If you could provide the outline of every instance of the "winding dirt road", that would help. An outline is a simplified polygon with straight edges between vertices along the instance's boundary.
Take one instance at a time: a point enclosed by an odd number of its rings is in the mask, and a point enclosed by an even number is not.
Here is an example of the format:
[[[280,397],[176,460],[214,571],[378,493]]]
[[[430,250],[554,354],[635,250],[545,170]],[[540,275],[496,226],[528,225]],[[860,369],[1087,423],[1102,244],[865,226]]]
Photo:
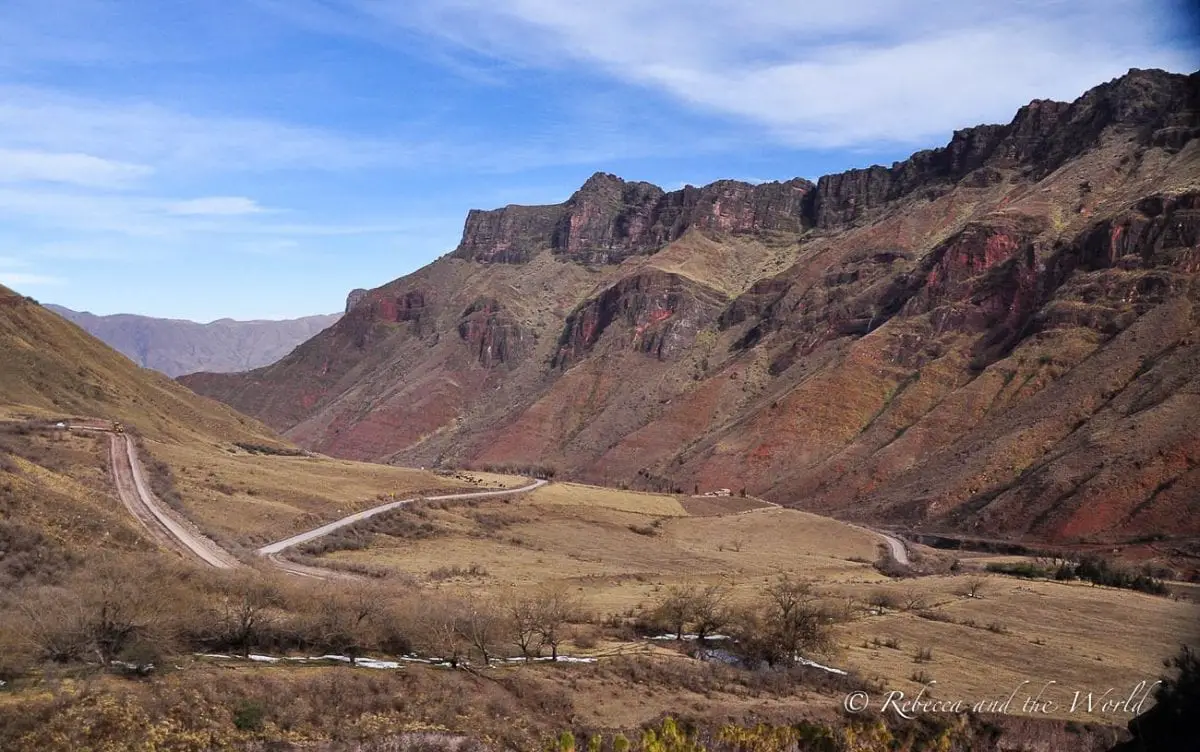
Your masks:
[[[910,562],[905,544],[902,540],[886,533],[879,531],[872,531],[883,538],[887,544],[893,558],[900,564],[905,566],[909,566]]]
[[[184,521],[176,518],[150,488],[132,436],[116,431],[110,422],[96,419],[65,426],[69,430],[108,433],[110,448],[110,466],[118,496],[127,509],[160,545],[180,551],[214,568],[231,569],[240,566],[238,559]],[[353,575],[287,561],[278,555],[286,549],[322,537],[342,528],[421,499],[438,501],[493,497],[502,495],[526,493],[547,484],[546,480],[537,480],[518,488],[411,498],[392,502],[364,510],[261,548],[256,552],[283,571],[293,575],[319,579],[356,579]]]
[[[129,435],[116,433],[110,429],[79,427],[84,430],[102,431],[109,434],[110,448],[110,464],[117,493],[123,503],[130,512],[160,544],[182,551],[215,568],[232,569],[240,564],[234,556],[185,523],[174,518],[150,489],[136,451],[135,443]]]
[[[430,501],[455,500],[492,497],[510,494],[520,494],[532,491],[546,484],[546,480],[538,479],[528,485],[518,488],[410,498],[392,502],[355,513],[341,519],[326,524],[314,529],[265,546],[257,550],[258,555],[270,558],[289,548],[322,537],[342,528],[422,499]]]
[[[231,569],[240,565],[238,559],[187,523],[176,518],[150,489],[132,437],[115,431],[107,421],[94,420],[66,427],[73,430],[107,433],[110,441],[110,464],[118,496],[129,511],[158,543],[166,547],[179,550],[214,568]],[[256,553],[283,571],[293,575],[319,579],[340,578],[355,578],[348,574],[288,561],[280,556],[285,550],[330,534],[338,530],[422,499],[433,501],[474,499],[527,493],[547,484],[546,480],[538,479],[527,485],[516,488],[408,498],[369,508],[259,548]],[[893,559],[906,567],[910,562],[905,544],[898,538],[880,531],[861,528],[885,540]]]

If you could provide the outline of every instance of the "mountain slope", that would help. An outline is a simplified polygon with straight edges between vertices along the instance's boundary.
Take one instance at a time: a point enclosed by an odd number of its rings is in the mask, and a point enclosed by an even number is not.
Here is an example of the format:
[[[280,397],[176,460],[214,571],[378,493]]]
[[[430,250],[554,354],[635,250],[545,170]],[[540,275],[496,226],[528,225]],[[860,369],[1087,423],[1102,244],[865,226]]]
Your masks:
[[[229,372],[248,370],[275,362],[301,343],[336,322],[340,314],[310,316],[291,320],[238,321],[223,319],[204,324],[184,320],[164,319],[127,314],[100,316],[85,312],[78,312],[56,305],[46,305],[49,309],[75,323],[143,367],[154,369],[173,377],[198,371]]]
[[[945,148],[916,153],[906,162],[823,177],[754,186],[730,181],[672,192],[598,173],[564,204],[470,213],[459,248],[421,270],[370,292],[339,322],[272,366],[238,375],[194,374],[183,383],[261,418],[303,445],[344,456],[408,463],[550,464],[581,479],[651,488],[731,487],[842,516],[899,521],[917,528],[1058,541],[1111,540],[1161,533],[1200,535],[1200,445],[1190,428],[1200,417],[1197,322],[1200,299],[1200,77],[1136,70],[1069,103],[1034,101],[1009,123],[959,130]]]
[[[269,429],[213,400],[199,397],[160,373],[140,368],[73,324],[26,297],[0,286],[0,413],[7,417],[20,415],[94,417],[131,423],[147,438],[176,441],[199,439],[208,442],[277,440]]]

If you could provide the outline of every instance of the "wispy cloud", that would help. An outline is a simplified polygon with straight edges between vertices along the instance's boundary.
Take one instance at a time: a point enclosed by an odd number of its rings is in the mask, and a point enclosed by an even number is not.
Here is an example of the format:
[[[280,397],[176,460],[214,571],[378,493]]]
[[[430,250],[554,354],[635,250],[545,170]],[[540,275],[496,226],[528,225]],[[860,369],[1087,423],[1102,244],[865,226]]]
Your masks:
[[[232,117],[224,115],[198,115],[139,100],[117,98],[99,99],[69,94],[42,87],[0,86],[0,144],[31,150],[84,152],[109,160],[151,165],[164,170],[185,170],[191,173],[236,172],[285,169],[336,170],[404,164],[423,153],[431,144],[353,136],[261,118]]]
[[[191,216],[199,215],[232,216],[248,215],[262,213],[267,211],[254,200],[246,197],[206,197],[168,203],[165,208],[171,214]]]
[[[1186,70],[1197,65],[1196,52],[1162,44],[1163,30],[1171,28],[1170,6],[1164,3],[1134,4],[1114,0],[1080,3],[1013,0],[952,2],[937,0],[917,6],[897,0],[852,0],[800,8],[791,0],[733,4],[719,0],[614,0],[604,3],[579,0],[331,0],[322,7],[341,9],[344,18],[391,25],[400,32],[418,30],[466,51],[532,67],[587,66],[624,81],[656,89],[697,108],[740,118],[795,146],[842,147],[873,143],[916,143],[964,125],[1007,119],[1017,106],[1037,97],[1074,98],[1091,86],[1138,66]]]
[[[0,148],[0,182],[58,182],[90,187],[125,187],[153,173],[153,169],[147,166],[115,161],[80,153],[58,153]]]
[[[65,284],[65,280],[58,277],[22,272],[12,272],[0,270],[0,284],[10,287],[47,286],[55,286]]]

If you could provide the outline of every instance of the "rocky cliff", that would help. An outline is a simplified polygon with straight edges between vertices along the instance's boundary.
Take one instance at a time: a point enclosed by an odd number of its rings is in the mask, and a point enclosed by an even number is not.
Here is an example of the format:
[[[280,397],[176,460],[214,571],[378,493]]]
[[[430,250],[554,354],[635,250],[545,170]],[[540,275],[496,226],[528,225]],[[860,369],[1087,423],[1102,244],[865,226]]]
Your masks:
[[[512,206],[492,211],[472,211],[468,217],[461,243],[454,253],[455,257],[484,262],[524,263],[540,250],[547,250],[573,261],[590,264],[618,263],[629,256],[652,254],[692,229],[726,233],[779,232],[799,232],[804,225],[804,205],[813,185],[804,179],[755,185],[734,181],[722,181],[700,188],[690,186],[670,193],[645,182],[628,182],[607,173],[596,173],[562,205],[528,207]]]
[[[312,448],[348,456],[414,464],[555,465],[563,475],[648,488],[743,487],[772,500],[853,518],[893,522],[921,530],[1104,545],[1155,535],[1200,537],[1200,320],[1200,77],[1135,70],[1069,103],[1034,101],[1007,123],[962,129],[946,144],[894,165],[763,185],[727,181],[673,192],[599,173],[562,204],[470,213],[458,249],[414,274],[370,291],[344,319],[271,367],[238,376],[196,375],[185,383],[262,418]]]

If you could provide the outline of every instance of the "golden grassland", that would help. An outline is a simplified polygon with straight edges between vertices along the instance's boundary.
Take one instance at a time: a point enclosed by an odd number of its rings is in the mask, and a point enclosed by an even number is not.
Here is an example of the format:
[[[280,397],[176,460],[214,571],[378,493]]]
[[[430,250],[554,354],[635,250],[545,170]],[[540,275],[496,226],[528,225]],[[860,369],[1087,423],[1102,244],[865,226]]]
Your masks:
[[[482,597],[533,589],[548,582],[568,585],[580,598],[592,628],[610,617],[647,615],[674,584],[724,584],[735,602],[746,602],[782,572],[814,582],[825,604],[856,604],[858,617],[835,628],[835,647],[817,660],[856,672],[882,690],[900,690],[911,696],[932,679],[936,697],[973,701],[1003,698],[1024,682],[1036,689],[1056,681],[1049,694],[1061,707],[1048,715],[1084,722],[1120,724],[1127,718],[1066,712],[1074,691],[1128,693],[1138,681],[1156,679],[1163,672],[1162,661],[1195,637],[1196,603],[1083,584],[1020,580],[980,571],[994,557],[964,558],[960,573],[894,580],[872,567],[883,546],[871,532],[815,515],[771,506],[748,509],[745,499],[705,499],[700,517],[687,514],[694,499],[554,483],[526,496],[458,502],[422,502],[396,513],[399,532],[428,522],[428,530],[416,537],[376,529],[367,548],[331,552],[325,560],[380,568],[427,591]],[[272,540],[292,530],[378,502],[379,494],[408,494],[425,488],[478,487],[467,480],[418,471],[315,457],[263,456],[202,443],[180,444],[146,440],[149,451],[172,468],[184,510],[207,531]],[[4,439],[22,452],[11,455],[18,471],[8,479],[7,512],[68,546],[141,547],[139,533],[107,486],[104,442],[98,437],[53,433]],[[627,676],[588,670],[571,682],[572,699],[582,718],[604,726],[642,723],[668,708],[687,708],[696,713],[747,711],[757,706],[829,708],[836,698],[818,693],[802,700],[701,688],[641,686]],[[601,655],[646,654],[675,667],[696,663],[659,645],[623,641],[591,632],[592,639],[565,643],[564,652]],[[965,593],[977,579],[984,583],[974,598]],[[478,477],[480,483],[519,479]]]
[[[171,467],[186,514],[204,531],[220,539],[247,545],[262,545],[369,507],[424,493],[451,493],[518,485],[521,479],[491,474],[479,478],[479,483],[427,471],[322,457],[286,456],[254,454],[232,447],[216,448],[201,444],[146,442],[146,448],[155,458]]]
[[[838,607],[853,603],[859,616],[835,630],[835,646],[824,662],[852,670],[885,689],[913,695],[932,679],[935,696],[975,701],[1005,698],[1023,682],[1037,690],[1054,681],[1046,696],[1062,703],[1050,716],[1091,722],[1122,723],[1128,718],[1079,715],[1066,709],[1075,691],[1129,693],[1140,680],[1154,681],[1162,674],[1163,660],[1177,653],[1181,643],[1196,643],[1200,609],[1194,602],[1078,583],[1029,581],[981,571],[995,557],[963,558],[959,573],[895,580],[878,573],[871,564],[880,556],[881,541],[868,531],[800,511],[769,507],[717,516],[689,517],[677,497],[555,483],[524,498],[410,510],[435,526],[432,536],[416,540],[377,534],[368,548],[327,554],[327,560],[378,567],[416,579],[428,588],[483,596],[533,588],[548,581],[571,585],[595,619],[649,612],[672,585],[722,583],[730,588],[732,602],[744,601],[781,572],[813,580],[826,603]],[[620,645],[604,644],[598,652],[620,652]],[[977,580],[983,582],[974,598],[966,593]],[[890,603],[881,609],[869,605],[873,600]]]
[[[1028,581],[1005,576],[970,573],[835,588],[864,601],[877,600],[880,593],[890,593],[896,606],[838,627],[839,663],[911,696],[931,680],[936,682],[934,696],[975,701],[1006,697],[1024,682],[1030,683],[1022,689],[1033,695],[1053,681],[1044,696],[1061,705],[1051,716],[1103,722],[1104,716],[1082,717],[1067,708],[1076,691],[1100,695],[1111,688],[1123,698],[1141,681],[1155,682],[1163,673],[1163,660],[1177,653],[1183,643],[1197,644],[1200,607],[1194,602],[1075,582]],[[976,597],[966,595],[969,584],[984,582]],[[1108,721],[1124,722],[1128,718],[1108,717]],[[928,649],[928,660],[917,660]]]

